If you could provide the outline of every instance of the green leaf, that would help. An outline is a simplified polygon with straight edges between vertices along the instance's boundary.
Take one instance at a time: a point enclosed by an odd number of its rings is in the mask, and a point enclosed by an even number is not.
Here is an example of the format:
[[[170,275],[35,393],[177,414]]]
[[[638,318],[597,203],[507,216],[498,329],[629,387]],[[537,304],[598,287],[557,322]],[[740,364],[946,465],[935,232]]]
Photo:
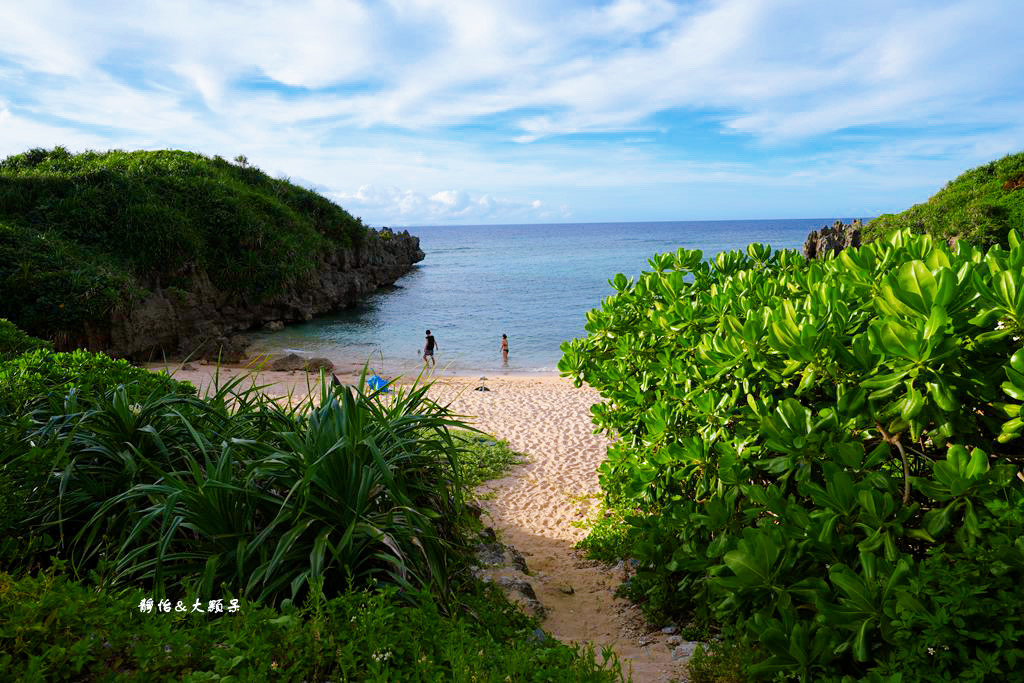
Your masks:
[[[899,286],[895,291],[898,298],[908,306],[923,315],[928,315],[935,302],[936,294],[938,289],[937,282],[925,263],[921,261],[912,261],[903,265],[898,272],[896,279]]]
[[[917,416],[920,412],[924,405],[924,398],[921,393],[911,386],[908,386],[905,396],[900,405],[900,412],[902,419],[908,422]]]
[[[971,453],[970,460],[964,469],[964,477],[971,479],[975,479],[983,475],[988,472],[990,468],[988,455],[979,448],[974,448]]]
[[[853,645],[853,652],[854,656],[858,661],[865,662],[869,660],[869,642],[868,638],[872,625],[872,620],[866,619],[860,623]]]
[[[930,314],[924,329],[924,334],[925,338],[930,339],[935,336],[944,331],[949,319],[945,308],[941,306],[933,306]]]

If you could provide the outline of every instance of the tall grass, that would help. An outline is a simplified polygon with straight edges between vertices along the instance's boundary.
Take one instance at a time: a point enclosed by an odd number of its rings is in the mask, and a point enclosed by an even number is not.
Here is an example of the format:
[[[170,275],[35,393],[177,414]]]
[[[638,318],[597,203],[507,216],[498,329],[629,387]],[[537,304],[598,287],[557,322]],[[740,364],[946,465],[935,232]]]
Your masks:
[[[311,582],[322,583],[326,595],[378,581],[410,589],[428,588],[441,595],[465,552],[458,528],[463,519],[459,448],[448,429],[466,426],[427,396],[427,384],[396,387],[386,396],[357,387],[323,387],[319,396],[272,398],[239,376],[217,388],[206,398],[157,392],[135,397],[127,384],[104,394],[78,398],[73,390],[62,407],[40,408],[20,419],[23,449],[5,449],[11,464],[28,459],[46,465],[46,482],[31,493],[25,525],[37,536],[48,533],[79,576],[93,570],[109,586],[150,586],[159,593],[187,589],[203,597],[222,591],[268,604],[297,599]],[[19,558],[23,566],[43,559]]]

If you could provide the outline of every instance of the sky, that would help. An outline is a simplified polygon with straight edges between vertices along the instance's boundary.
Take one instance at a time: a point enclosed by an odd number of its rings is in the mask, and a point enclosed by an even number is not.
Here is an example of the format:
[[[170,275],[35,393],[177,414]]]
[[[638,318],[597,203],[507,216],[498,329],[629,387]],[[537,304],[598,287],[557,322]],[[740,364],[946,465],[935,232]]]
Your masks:
[[[318,190],[373,226],[786,218],[871,217],[922,202],[962,171],[1024,149],[1024,7],[1021,0],[848,0],[841,3],[817,0],[385,0],[195,1],[0,0],[0,158],[32,148],[62,145],[72,151],[173,148],[232,158],[241,155],[266,172]]]

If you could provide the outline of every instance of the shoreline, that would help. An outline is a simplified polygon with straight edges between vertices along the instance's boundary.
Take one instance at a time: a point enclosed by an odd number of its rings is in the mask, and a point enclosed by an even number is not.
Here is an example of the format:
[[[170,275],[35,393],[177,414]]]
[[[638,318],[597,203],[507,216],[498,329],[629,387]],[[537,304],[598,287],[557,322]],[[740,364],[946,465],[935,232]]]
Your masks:
[[[201,395],[216,382],[222,382],[242,377],[251,378],[259,385],[265,385],[264,393],[273,396],[304,396],[311,392],[319,392],[321,372],[300,370],[271,370],[240,363],[182,362],[165,361],[140,364],[142,368],[155,372],[165,371],[175,379],[192,383]],[[567,382],[571,384],[571,380],[560,376],[557,371],[545,373],[446,371],[418,375],[380,375],[402,387],[423,381],[431,382],[435,385],[456,384],[485,384],[489,382],[510,383],[549,381]],[[343,385],[358,385],[361,369],[357,371],[338,367],[333,373]],[[249,386],[248,382],[243,381],[244,386]]]

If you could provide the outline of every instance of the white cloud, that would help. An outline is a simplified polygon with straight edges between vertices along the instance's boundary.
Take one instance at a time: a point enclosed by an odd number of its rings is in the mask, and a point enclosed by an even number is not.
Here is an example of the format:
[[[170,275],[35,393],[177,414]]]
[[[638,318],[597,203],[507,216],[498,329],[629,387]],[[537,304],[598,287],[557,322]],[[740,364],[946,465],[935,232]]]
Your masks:
[[[621,188],[744,187],[772,188],[836,182],[856,191],[931,183],[934,173],[963,168],[1024,147],[1019,111],[1024,110],[1024,55],[1017,0],[859,1],[838,4],[804,0],[618,0],[550,3],[537,0],[326,0],[146,3],[35,1],[6,9],[0,27],[0,153],[16,153],[30,146],[183,148],[230,157],[242,153],[269,171],[306,178],[381,223],[547,219],[590,210],[586,193]],[[697,114],[705,126],[699,141],[676,132]],[[611,133],[626,137],[621,145],[561,135]],[[715,145],[749,145],[751,156],[716,155]]]
[[[543,203],[538,200],[522,200],[511,198],[497,198],[487,194],[477,195],[461,190],[447,189],[428,195],[408,189],[364,185],[351,193],[341,192],[331,193],[332,198],[352,213],[373,212],[377,224],[390,225],[427,225],[453,222],[466,223],[503,223],[543,221],[552,219],[557,214],[543,210]],[[566,212],[560,211],[557,216],[564,218]]]
[[[162,63],[192,86],[216,113],[233,120],[244,117],[274,121],[330,117],[364,126],[384,124],[416,129],[447,125],[518,109],[552,109],[548,115],[522,118],[522,140],[565,132],[634,129],[656,112],[674,108],[724,108],[723,123],[732,130],[772,138],[800,137],[866,124],[906,123],[912,116],[944,116],[966,121],[977,114],[993,85],[1021,75],[1022,50],[1013,35],[1014,2],[994,0],[896,4],[871,0],[846,4],[728,0],[684,6],[661,0],[617,0],[599,7],[472,0],[468,2],[417,0],[362,4],[354,0],[234,5],[187,0],[171,5],[109,5],[109,12],[47,2],[21,6],[0,29],[0,52],[33,70],[82,80],[80,87],[43,89],[38,95],[41,104],[68,113],[103,91],[100,64],[120,51],[144,53],[155,70]],[[315,93],[285,98],[275,92],[239,91],[238,79],[262,78],[306,89],[368,82],[372,89],[361,94]]]

